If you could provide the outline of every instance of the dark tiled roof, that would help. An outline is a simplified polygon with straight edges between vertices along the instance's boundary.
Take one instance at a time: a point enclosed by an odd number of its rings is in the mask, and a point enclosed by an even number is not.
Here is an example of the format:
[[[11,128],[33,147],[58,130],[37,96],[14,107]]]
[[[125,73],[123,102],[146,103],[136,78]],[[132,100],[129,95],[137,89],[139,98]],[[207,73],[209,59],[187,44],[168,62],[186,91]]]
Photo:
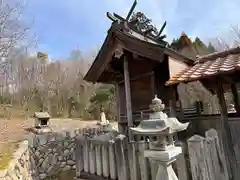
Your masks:
[[[184,82],[188,82],[196,80],[199,80],[205,77],[214,76],[219,74],[233,71],[240,70],[240,47],[238,47],[229,50],[217,53],[213,53],[208,55],[202,56],[197,58],[197,60],[194,66],[187,68],[179,73],[170,78],[166,83],[166,85],[178,84],[179,83]]]

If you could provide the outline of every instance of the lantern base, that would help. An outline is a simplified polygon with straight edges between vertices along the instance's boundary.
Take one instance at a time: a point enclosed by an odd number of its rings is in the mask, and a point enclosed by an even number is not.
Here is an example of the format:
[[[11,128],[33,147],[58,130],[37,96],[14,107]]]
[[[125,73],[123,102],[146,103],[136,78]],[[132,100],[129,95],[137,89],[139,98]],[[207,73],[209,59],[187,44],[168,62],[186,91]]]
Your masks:
[[[172,167],[172,163],[175,161],[176,161],[177,156],[181,154],[182,152],[182,148],[180,147],[174,147],[165,151],[148,150],[144,151],[144,157],[150,158],[149,159],[150,161],[155,163],[158,164],[158,170],[156,176],[156,180],[178,180],[178,179]]]
[[[156,176],[156,180],[178,180],[178,178],[175,173],[172,167],[172,164],[171,164],[167,166],[166,166],[162,164],[158,164],[158,170]]]

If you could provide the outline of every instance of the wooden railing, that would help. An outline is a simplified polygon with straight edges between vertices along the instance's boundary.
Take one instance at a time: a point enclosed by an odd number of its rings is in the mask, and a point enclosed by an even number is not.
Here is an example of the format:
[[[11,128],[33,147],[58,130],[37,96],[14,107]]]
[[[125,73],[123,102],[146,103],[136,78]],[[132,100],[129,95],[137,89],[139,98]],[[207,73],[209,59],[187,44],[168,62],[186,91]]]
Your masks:
[[[191,106],[193,107],[186,108],[180,109],[182,108],[176,108],[176,113],[178,118],[181,119],[189,118],[199,116],[203,111],[203,110],[200,106],[200,105],[196,103],[196,105]],[[134,122],[139,122],[144,119],[148,119],[151,112],[151,110],[147,109],[147,108],[145,109],[134,111],[132,115]],[[120,113],[120,119],[119,123],[127,123],[127,116],[122,113],[121,115]],[[164,112],[168,114],[169,112],[169,107],[166,107],[164,111]]]

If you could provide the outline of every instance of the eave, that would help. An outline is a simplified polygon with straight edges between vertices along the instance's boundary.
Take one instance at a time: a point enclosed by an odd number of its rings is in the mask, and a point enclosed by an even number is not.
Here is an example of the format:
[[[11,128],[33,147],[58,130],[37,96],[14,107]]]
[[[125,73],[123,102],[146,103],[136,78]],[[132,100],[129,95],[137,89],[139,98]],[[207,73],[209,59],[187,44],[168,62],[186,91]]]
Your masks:
[[[172,57],[189,65],[193,65],[195,61],[182,55],[173,50],[163,46],[163,45],[159,44],[148,38],[131,30],[123,32],[119,24],[113,24],[109,30],[106,38],[98,54],[86,75],[85,74],[84,80],[89,81],[94,83],[98,82],[99,78],[105,69],[108,63],[110,63],[112,59],[114,53],[117,48],[121,48],[132,53],[155,61],[162,62],[163,58],[162,58],[164,54]]]

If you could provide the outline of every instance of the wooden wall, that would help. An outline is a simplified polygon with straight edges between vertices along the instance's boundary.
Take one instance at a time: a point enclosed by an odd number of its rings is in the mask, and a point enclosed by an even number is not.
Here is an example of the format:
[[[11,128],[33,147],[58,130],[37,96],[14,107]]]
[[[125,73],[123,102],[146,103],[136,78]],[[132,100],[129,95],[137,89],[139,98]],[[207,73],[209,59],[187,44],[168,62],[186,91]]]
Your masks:
[[[147,75],[149,76],[145,76],[138,79],[130,82],[131,87],[131,91],[132,107],[133,111],[135,111],[143,109],[148,109],[148,107],[152,100],[154,96],[154,92],[152,88],[152,75]]]
[[[147,75],[149,76],[144,76],[139,78],[135,80],[130,81],[131,91],[132,107],[133,115],[138,113],[143,110],[147,110],[149,109],[149,105],[151,102],[154,96],[154,92],[152,86],[152,82],[153,80],[152,75]],[[123,83],[119,85],[120,112],[122,119],[121,117],[120,121],[126,121],[126,99],[125,94],[124,85]],[[135,121],[135,120],[139,119],[139,116],[133,116],[133,120]]]
[[[169,66],[168,57],[164,56],[165,60],[161,63],[157,63],[153,61],[149,60],[133,60],[129,61],[130,83],[131,98],[132,102],[133,119],[134,121],[139,120],[139,115],[135,116],[136,113],[140,114],[140,111],[148,111],[152,100],[155,94],[163,101],[167,107],[169,103],[169,88],[165,86],[165,82],[169,79]],[[123,118],[120,118],[120,122],[122,121],[126,121],[126,101],[124,83],[122,81],[119,85],[120,115]],[[148,117],[149,116],[144,116],[143,119]]]

